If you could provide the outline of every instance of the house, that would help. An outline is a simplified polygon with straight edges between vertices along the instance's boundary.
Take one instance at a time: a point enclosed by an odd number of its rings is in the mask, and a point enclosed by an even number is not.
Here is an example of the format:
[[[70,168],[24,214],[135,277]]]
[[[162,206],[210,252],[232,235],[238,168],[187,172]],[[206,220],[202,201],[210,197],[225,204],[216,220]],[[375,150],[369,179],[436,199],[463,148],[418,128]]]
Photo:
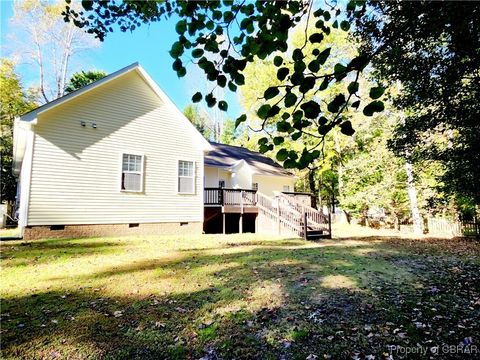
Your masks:
[[[207,142],[137,62],[102,79],[40,107],[16,119],[14,131],[14,173],[18,178],[18,218],[24,239],[51,237],[93,236],[145,233],[200,233],[205,229],[204,218],[211,187],[215,189],[217,196],[215,207],[220,207],[223,214],[234,208],[240,208],[239,213],[252,212],[257,206],[257,192],[270,201],[271,212],[274,207],[272,196],[277,192],[292,191],[295,178],[273,161],[259,154],[240,148]],[[249,230],[258,232],[258,210]],[[249,207],[243,200],[248,192],[250,201]]]
[[[257,152],[254,152],[242,147],[234,146],[211,142],[212,149],[206,154],[204,164],[205,188],[219,187],[224,188],[231,188],[250,189],[259,191],[268,196],[274,196],[275,192],[293,192],[296,179],[293,173],[286,170],[280,165],[271,159]]]

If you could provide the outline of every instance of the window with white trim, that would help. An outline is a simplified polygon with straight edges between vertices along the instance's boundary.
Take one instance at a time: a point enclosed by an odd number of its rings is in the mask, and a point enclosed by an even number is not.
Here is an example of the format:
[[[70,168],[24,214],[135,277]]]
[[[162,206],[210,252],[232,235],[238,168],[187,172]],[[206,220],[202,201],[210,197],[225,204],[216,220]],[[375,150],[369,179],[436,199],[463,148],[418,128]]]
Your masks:
[[[122,191],[135,192],[142,192],[143,188],[143,155],[123,154],[122,157],[122,168],[121,189]]]
[[[178,192],[185,194],[194,194],[195,190],[195,185],[194,162],[190,161],[180,160],[178,164]]]
[[[219,180],[219,188],[225,188],[225,180]]]
[[[258,183],[252,183],[252,190],[258,191]]]
[[[288,185],[284,185],[283,188],[283,192],[290,192],[290,186]]]

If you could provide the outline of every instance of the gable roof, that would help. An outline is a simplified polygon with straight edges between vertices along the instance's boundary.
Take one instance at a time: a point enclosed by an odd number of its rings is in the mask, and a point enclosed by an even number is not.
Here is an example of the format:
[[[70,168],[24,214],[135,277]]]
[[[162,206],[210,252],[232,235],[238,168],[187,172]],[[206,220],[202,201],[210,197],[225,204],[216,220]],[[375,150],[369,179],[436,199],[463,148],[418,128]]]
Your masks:
[[[205,155],[204,164],[207,166],[218,167],[226,169],[230,169],[243,160],[252,168],[254,174],[263,175],[271,175],[293,177],[294,175],[273,160],[257,152],[252,151],[242,147],[210,142],[213,149]]]
[[[111,81],[127,74],[133,71],[137,72],[138,74],[154,92],[165,105],[183,120],[187,129],[195,134],[203,150],[207,151],[211,150],[211,147],[207,140],[201,135],[195,127],[175,105],[171,100],[160,88],[155,82],[141,66],[137,61],[92,83],[72,92],[39,107],[21,116],[20,120],[33,124],[37,124],[38,115],[67,102],[90,91],[99,87]]]

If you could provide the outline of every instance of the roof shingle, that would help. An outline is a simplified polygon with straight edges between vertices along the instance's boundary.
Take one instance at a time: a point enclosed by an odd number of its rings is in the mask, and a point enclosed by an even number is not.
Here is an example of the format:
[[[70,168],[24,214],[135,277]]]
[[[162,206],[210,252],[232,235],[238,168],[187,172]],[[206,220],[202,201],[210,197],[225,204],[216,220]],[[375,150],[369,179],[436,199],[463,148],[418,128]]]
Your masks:
[[[206,154],[204,161],[205,165],[209,166],[225,168],[230,168],[241,160],[244,160],[252,169],[256,174],[263,175],[290,176],[295,176],[273,160],[257,152],[252,151],[242,147],[211,142],[209,143],[214,148]]]

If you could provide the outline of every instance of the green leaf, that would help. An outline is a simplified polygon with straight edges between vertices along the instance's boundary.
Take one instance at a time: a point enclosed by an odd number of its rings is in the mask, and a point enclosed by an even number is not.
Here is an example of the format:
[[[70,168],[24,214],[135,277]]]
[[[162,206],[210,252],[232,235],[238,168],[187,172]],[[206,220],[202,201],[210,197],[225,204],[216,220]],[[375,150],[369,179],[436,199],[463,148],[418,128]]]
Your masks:
[[[369,61],[368,57],[365,55],[360,55],[351,60],[350,64],[349,62],[349,67],[352,69],[363,71],[364,68],[368,65]]]
[[[268,145],[262,144],[264,145],[260,145],[259,150],[259,152],[263,154],[264,153],[268,152],[270,149]]]
[[[279,94],[279,89],[276,87],[269,87],[264,93],[264,98],[267,100],[269,100],[273,98]]]
[[[316,81],[315,77],[309,76],[310,77],[305,77],[299,88],[300,92],[305,93],[312,89],[315,85]]]
[[[225,11],[223,14],[224,23],[225,22],[229,22],[234,19],[234,14],[230,11]]]
[[[236,119],[235,123],[235,127],[236,129],[239,125],[247,120],[247,116],[244,114],[241,115],[241,116]]]
[[[343,78],[347,76],[347,72],[346,71],[347,67],[340,63],[337,63],[334,67],[335,77],[337,81],[339,81],[343,79]]]
[[[300,106],[304,113],[307,118],[313,119],[317,118],[320,112],[320,105],[314,101],[310,100]]]
[[[275,66],[278,67],[282,65],[283,63],[283,58],[280,56],[275,56],[273,61]]]
[[[200,92],[196,92],[192,97],[192,102],[197,103],[201,101],[203,97],[201,93]]]
[[[302,133],[299,131],[296,132],[291,135],[292,140],[296,141],[297,140],[301,137]]]
[[[303,111],[301,110],[296,110],[293,114],[293,116],[292,117],[294,122],[297,122],[301,120],[304,115]]]
[[[309,36],[309,42],[313,44],[314,43],[321,43],[324,38],[324,35],[321,33],[315,33]]]
[[[296,61],[294,65],[294,71],[297,73],[303,73],[306,68],[306,64],[302,61]]]
[[[199,58],[204,55],[204,50],[202,49],[197,48],[193,50],[192,51],[192,57],[195,58]]]
[[[182,77],[186,75],[186,69],[185,67],[181,67],[178,71],[177,69],[177,75],[178,77]]]
[[[218,108],[223,111],[227,111],[228,109],[228,105],[226,101],[220,101],[218,104]]]
[[[267,137],[263,137],[259,139],[258,142],[259,145],[267,144],[268,143],[268,139]]]
[[[347,7],[346,6],[347,11],[354,11],[356,7],[356,1],[354,0],[352,0],[348,2]]]
[[[319,88],[320,92],[321,91],[326,90],[329,84],[329,79],[325,78],[322,82]]]
[[[265,119],[268,115],[269,110],[270,112],[271,107],[269,104],[265,104],[261,106],[260,107],[257,112],[257,114],[260,119]]]
[[[232,92],[236,92],[237,88],[237,86],[231,81],[228,82],[228,87]]]
[[[169,53],[173,58],[177,58],[181,56],[183,54],[184,50],[183,44],[177,41],[173,44]]]
[[[339,94],[329,103],[327,107],[328,111],[335,113],[339,111],[340,107],[344,104],[346,100],[344,95],[343,94]]]
[[[340,129],[342,133],[348,136],[352,136],[355,132],[350,121],[345,121],[340,124]]]
[[[285,104],[286,107],[290,107],[294,105],[297,101],[297,97],[296,95],[292,93],[288,93],[285,98],[284,100]]]
[[[318,129],[318,133],[323,136],[327,134],[331,129],[331,125],[320,125]]]
[[[328,11],[324,11],[323,16],[326,21],[330,20],[331,16],[329,12]]]
[[[353,102],[351,106],[352,107],[358,109],[358,108],[360,105],[360,100],[356,100],[358,101]]]
[[[338,27],[338,22],[339,21],[335,20],[332,25],[333,28],[337,29]]]
[[[280,136],[275,136],[277,137],[274,137],[273,141],[274,145],[278,146],[279,145],[283,143],[284,141],[284,137]]]
[[[320,67],[320,62],[317,60],[313,60],[308,64],[308,68],[311,72],[315,73],[319,71]]]
[[[227,78],[223,75],[219,75],[217,78],[217,83],[221,88],[222,86],[222,88],[226,86]]]
[[[291,127],[290,123],[289,123],[285,121],[281,121],[277,123],[277,130],[280,132],[288,132],[288,131]]]
[[[353,94],[357,92],[359,89],[359,83],[357,82],[351,82],[348,86],[348,90],[349,94]]]
[[[340,28],[344,31],[348,31],[350,28],[350,22],[346,20],[342,20],[340,24]]]
[[[240,24],[240,29],[244,30],[248,28],[252,23],[252,19],[248,17],[247,17],[243,19]]]
[[[302,50],[298,48],[297,48],[293,51],[292,55],[292,59],[296,62],[296,61],[300,61],[302,60],[304,56]]]
[[[186,30],[187,24],[186,20],[182,20],[178,21],[175,27],[176,32],[180,35],[182,35],[184,34]]]
[[[278,80],[283,81],[287,77],[289,73],[289,69],[285,67],[281,68],[277,71],[277,76]]]
[[[326,61],[329,56],[330,56],[331,49],[330,47],[324,50],[317,56],[317,60],[319,61],[320,65],[323,65]]]
[[[379,87],[375,87],[371,88],[369,94],[370,98],[375,99],[376,99],[380,98],[383,94],[385,90],[385,88],[380,86]]]
[[[177,58],[177,60],[176,58],[172,65],[172,69],[175,71],[177,71],[181,69],[183,64],[182,63],[181,59]]]
[[[363,114],[366,116],[371,116],[376,112],[380,112],[384,110],[384,105],[382,101],[376,100],[367,105],[363,110]]]
[[[235,81],[237,85],[241,86],[245,84],[245,76],[243,74],[237,73],[235,77]]]
[[[277,115],[280,111],[280,108],[276,105],[273,106],[269,109],[268,114],[267,116],[269,117],[273,117]]]
[[[205,101],[207,102],[207,106],[209,107],[213,107],[216,103],[217,102],[215,97],[214,97],[212,93],[210,93],[205,96]]]
[[[284,168],[288,169],[292,168],[292,169],[297,167],[297,165],[295,161],[290,159],[287,159],[283,164]]]

